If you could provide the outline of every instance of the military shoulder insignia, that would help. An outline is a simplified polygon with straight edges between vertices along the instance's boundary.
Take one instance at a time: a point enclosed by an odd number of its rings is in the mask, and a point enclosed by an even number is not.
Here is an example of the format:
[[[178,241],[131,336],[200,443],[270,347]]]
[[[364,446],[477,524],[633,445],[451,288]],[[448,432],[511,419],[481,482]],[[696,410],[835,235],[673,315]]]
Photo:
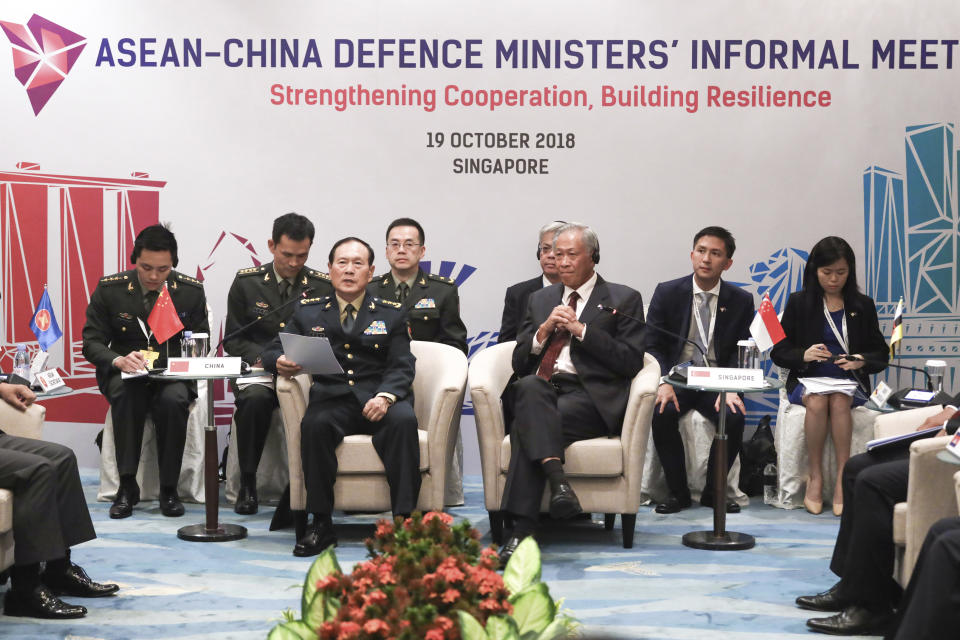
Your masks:
[[[436,301],[432,298],[425,298],[418,300],[414,307],[416,309],[431,309],[436,308]]]
[[[380,298],[373,298],[376,302],[384,306],[391,308],[395,308],[399,309],[401,306],[401,304],[397,302]]]
[[[115,274],[103,276],[98,282],[103,284],[108,285],[119,283],[126,283],[130,281],[130,274],[121,272]]]
[[[381,320],[375,320],[363,331],[364,335],[386,335],[387,331],[385,322]]]
[[[300,304],[304,306],[309,305],[318,304],[323,302],[329,300],[330,296],[320,296],[322,297],[307,298],[301,300]]]
[[[314,278],[330,282],[330,276],[326,273],[312,269],[307,268],[307,272],[308,276]]]
[[[197,279],[178,272],[176,274],[176,280],[177,280],[186,284],[190,284],[198,287],[202,287],[202,283]]]
[[[426,276],[431,280],[441,282],[447,284],[454,285],[455,281],[454,279],[435,274],[431,273]]]
[[[266,270],[266,265],[259,265],[261,266],[256,266],[242,269],[238,270],[236,274],[238,276],[248,276],[257,274],[261,273]]]

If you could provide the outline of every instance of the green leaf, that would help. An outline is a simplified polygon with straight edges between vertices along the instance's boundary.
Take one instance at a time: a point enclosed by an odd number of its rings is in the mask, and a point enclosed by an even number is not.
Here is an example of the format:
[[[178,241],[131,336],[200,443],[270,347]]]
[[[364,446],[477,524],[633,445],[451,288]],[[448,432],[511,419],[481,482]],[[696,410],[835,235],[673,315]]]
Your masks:
[[[338,600],[322,592],[316,592],[304,616],[303,621],[313,628],[318,628],[325,622],[330,620],[335,617],[339,608],[340,604]]]
[[[308,617],[308,611],[317,591],[317,583],[320,579],[329,575],[335,572],[341,571],[334,552],[334,547],[330,546],[321,553],[312,564],[305,579],[301,601],[301,615],[305,621]]]
[[[549,596],[545,583],[538,583],[535,587],[524,591],[512,604],[514,608],[512,616],[516,622],[520,633],[531,631],[541,632],[553,621],[556,614],[555,604]]]
[[[507,599],[510,604],[514,604],[519,598],[532,591],[540,592],[549,597],[549,592],[546,583],[540,582],[536,582],[536,583],[529,585],[523,589],[516,593],[512,593]]]
[[[457,611],[460,630],[462,640],[487,640],[488,636],[480,622],[469,613],[464,611]]]
[[[541,574],[541,558],[539,548],[532,535],[522,540],[511,557],[505,569],[503,578],[506,588],[512,593],[518,593],[530,585],[539,582]]]
[[[308,625],[301,621],[292,621],[274,627],[268,634],[267,640],[317,640],[317,633]]]
[[[571,620],[564,617],[556,619],[552,622],[535,637],[538,640],[554,640],[558,638],[566,638],[571,628]]]
[[[491,640],[520,640],[517,624],[511,617],[496,615],[498,616],[492,616],[487,619],[486,630],[487,637]]]

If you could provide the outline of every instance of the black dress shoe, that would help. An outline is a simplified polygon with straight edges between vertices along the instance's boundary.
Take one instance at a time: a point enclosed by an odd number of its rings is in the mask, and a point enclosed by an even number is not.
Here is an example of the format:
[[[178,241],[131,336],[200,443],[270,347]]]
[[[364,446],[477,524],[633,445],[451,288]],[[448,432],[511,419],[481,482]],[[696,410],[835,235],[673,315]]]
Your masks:
[[[92,581],[81,566],[71,563],[66,572],[55,576],[46,571],[41,576],[41,581],[57,595],[67,595],[77,597],[102,597],[111,595],[119,590],[119,586],[115,584],[102,584]]]
[[[237,497],[234,510],[237,514],[246,515],[256,514],[258,510],[258,498],[256,488],[249,486],[241,486],[240,490]]]
[[[304,537],[297,541],[292,554],[299,557],[307,557],[316,555],[322,552],[331,545],[336,546],[337,542],[335,533],[331,524],[323,523],[315,523],[312,529]]]
[[[832,635],[883,635],[894,620],[894,611],[889,608],[875,610],[856,605],[852,605],[845,608],[841,612],[829,617],[809,619],[806,624],[811,630]]]
[[[161,490],[159,501],[160,510],[163,515],[169,517],[179,517],[185,514],[185,510],[183,505],[175,491],[167,491]]]
[[[664,502],[657,505],[654,510],[659,514],[669,514],[676,513],[691,506],[692,503],[689,497],[684,502],[671,495]]]
[[[133,488],[121,486],[113,503],[109,510],[109,517],[115,519],[125,518],[132,515],[133,508],[139,501],[139,489],[135,487]]]
[[[558,485],[556,490],[552,492],[549,504],[549,514],[551,518],[560,520],[571,518],[581,513],[582,509],[578,499],[572,488],[566,480],[562,480]]]
[[[829,612],[838,612],[844,609],[844,605],[838,596],[839,586],[839,581],[829,589],[818,594],[798,597],[795,601],[798,607],[809,610]]]
[[[4,613],[8,616],[19,616],[52,619],[62,619],[79,618],[86,615],[87,609],[82,606],[72,605],[61,601],[46,585],[41,585],[26,593],[21,593],[13,589],[7,591],[4,604]]]
[[[516,535],[510,537],[503,545],[500,549],[499,553],[500,569],[505,569],[507,564],[519,545],[521,541],[530,534],[518,536]]]
[[[726,502],[725,511],[729,514],[741,513],[741,509],[739,505],[736,501],[730,500]],[[712,493],[704,492],[700,499],[700,505],[713,509],[713,497]]]

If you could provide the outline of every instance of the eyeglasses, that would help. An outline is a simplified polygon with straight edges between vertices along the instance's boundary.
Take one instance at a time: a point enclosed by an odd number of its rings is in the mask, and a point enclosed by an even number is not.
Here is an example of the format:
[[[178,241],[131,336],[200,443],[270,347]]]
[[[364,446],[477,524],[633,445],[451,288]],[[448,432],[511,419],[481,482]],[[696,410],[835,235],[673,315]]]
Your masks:
[[[554,250],[553,249],[553,245],[551,244],[545,244],[540,246],[540,250],[542,254],[552,254]]]
[[[407,240],[401,243],[401,242],[395,240],[388,242],[387,247],[392,250],[397,251],[402,247],[409,251],[414,249],[420,246],[420,242],[415,242],[411,240]]]

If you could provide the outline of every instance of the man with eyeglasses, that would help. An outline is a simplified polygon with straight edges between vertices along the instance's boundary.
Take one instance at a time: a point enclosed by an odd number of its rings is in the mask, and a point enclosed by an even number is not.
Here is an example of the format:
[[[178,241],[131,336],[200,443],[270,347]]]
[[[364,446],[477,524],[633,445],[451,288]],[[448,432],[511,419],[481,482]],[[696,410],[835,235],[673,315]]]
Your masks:
[[[540,289],[558,283],[560,279],[553,252],[553,242],[556,231],[566,223],[559,221],[553,221],[541,227],[538,236],[538,246],[536,255],[541,267],[541,274],[529,280],[518,283],[509,287],[506,291],[500,331],[497,342],[501,343],[516,340],[519,327],[522,323],[527,309],[527,304],[530,294]]]
[[[422,226],[412,218],[399,218],[389,224],[386,235],[386,256],[391,268],[389,272],[373,279],[367,287],[369,293],[380,298],[400,303],[402,311],[407,313],[410,339],[448,344],[467,354],[467,330],[460,316],[458,289],[454,280],[439,275],[425,273],[420,267],[420,261],[425,253],[425,238]]]

